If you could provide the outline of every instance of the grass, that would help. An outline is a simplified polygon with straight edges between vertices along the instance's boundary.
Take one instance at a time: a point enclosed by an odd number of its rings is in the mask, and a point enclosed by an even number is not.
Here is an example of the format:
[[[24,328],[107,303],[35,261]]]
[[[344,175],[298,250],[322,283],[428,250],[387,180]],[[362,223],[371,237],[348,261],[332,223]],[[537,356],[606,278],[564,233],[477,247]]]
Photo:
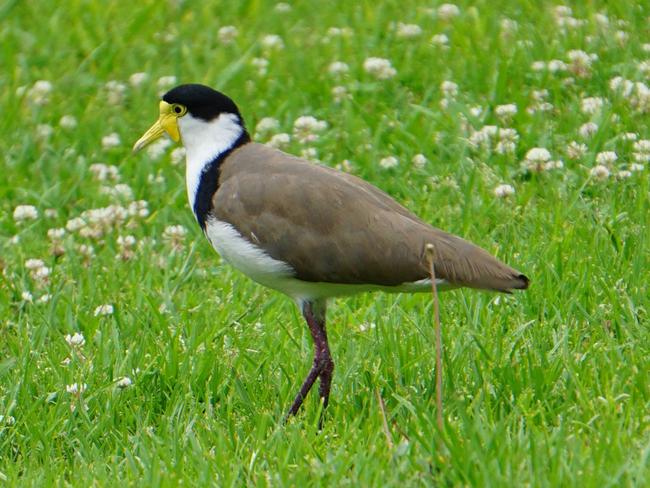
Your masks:
[[[0,197],[0,479],[8,485],[135,485],[300,486],[304,485],[643,486],[650,477],[650,346],[648,270],[649,185],[647,168],[622,179],[615,176],[633,161],[633,143],[623,135],[630,132],[648,140],[648,115],[608,86],[614,76],[647,83],[648,8],[639,2],[575,2],[572,14],[585,25],[561,31],[552,7],[543,2],[460,2],[460,15],[447,22],[435,15],[436,2],[294,2],[288,13],[260,0],[247,2],[5,2],[0,6],[3,70],[0,81],[2,167]],[[187,206],[182,165],[171,165],[169,156],[131,155],[130,146],[157,117],[158,78],[170,75],[220,88],[238,102],[251,130],[262,117],[277,117],[281,132],[291,132],[294,119],[310,113],[330,126],[312,146],[323,163],[334,166],[349,159],[349,170],[381,187],[434,225],[464,236],[526,272],[533,281],[529,291],[506,297],[464,290],[442,294],[445,424],[442,432],[436,425],[432,308],[430,295],[366,295],[333,301],[329,311],[330,339],[336,364],[328,421],[319,433],[317,395],[310,395],[300,416],[285,426],[280,422],[311,363],[311,339],[294,305],[280,294],[263,289],[220,261],[199,231]],[[128,218],[94,238],[67,231],[54,257],[47,229],[60,228],[86,210],[118,203],[126,207],[131,199],[100,190],[118,183],[129,184],[135,200],[147,200],[149,216]],[[512,102],[519,108],[509,125],[520,134],[514,155],[474,149],[467,139],[483,125],[505,125],[495,116],[495,106]],[[534,61],[564,60],[577,48],[599,56],[584,75],[531,70]],[[565,167],[534,174],[521,169],[520,163],[532,147],[545,147]],[[364,71],[363,62],[370,55],[390,59],[398,74],[380,82]],[[611,176],[601,181],[590,173],[602,151],[616,151],[619,160],[608,163]],[[118,181],[98,182],[89,167],[98,161],[119,168]],[[412,40],[397,37],[393,22],[418,23],[424,34]],[[552,111],[528,113],[535,90],[547,89]],[[39,218],[16,223],[12,214],[18,205],[35,205]],[[167,226],[181,224],[188,230],[181,245],[162,238]],[[50,80],[49,103],[39,105],[32,87],[37,80]],[[118,237],[130,234],[138,241],[129,260],[122,260]],[[120,103],[112,103],[106,83],[114,79],[127,84]],[[442,109],[442,81],[457,82],[459,94]],[[581,112],[581,99],[601,96],[605,105],[592,115]],[[229,46],[219,41],[218,28],[235,24],[240,34]],[[266,49],[260,41],[265,34],[279,34],[285,49]],[[582,158],[569,159],[566,146],[575,140],[588,146]],[[337,79],[327,72],[329,63],[346,61],[350,72]],[[51,275],[39,278],[25,261],[42,258]],[[500,183],[512,184],[516,193],[503,200],[492,191]],[[599,126],[593,137],[580,137],[579,126],[591,120]],[[343,85],[352,97],[335,104],[330,89]],[[391,443],[385,435],[376,390],[384,400]],[[102,137],[117,132],[122,144],[103,150]],[[134,72],[147,72],[149,80],[133,88],[127,80]],[[81,332],[86,344],[71,349],[64,336]],[[447,51],[430,43],[439,32],[450,37]],[[62,115],[73,115],[79,123],[71,130],[58,125]],[[253,58],[268,58],[267,74],[258,75]],[[400,163],[386,170],[377,162],[392,154]],[[351,28],[349,37],[326,33],[331,26]],[[517,21],[519,28],[504,34],[503,17]],[[430,161],[420,168],[409,161],[420,152]],[[112,303],[114,313],[95,316],[96,307]],[[88,385],[81,395],[65,391],[73,383]],[[298,154],[306,147],[294,140],[285,150]],[[134,383],[125,389],[115,383],[125,375]],[[596,13],[608,14],[609,26],[598,24]],[[94,248],[92,258],[80,253],[81,244]]]

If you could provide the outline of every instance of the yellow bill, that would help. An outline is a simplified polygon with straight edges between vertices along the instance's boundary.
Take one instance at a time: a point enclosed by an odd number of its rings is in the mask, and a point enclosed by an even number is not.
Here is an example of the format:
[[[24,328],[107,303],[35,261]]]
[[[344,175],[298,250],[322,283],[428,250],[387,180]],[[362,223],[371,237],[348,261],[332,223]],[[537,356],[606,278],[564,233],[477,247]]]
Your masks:
[[[178,116],[172,110],[172,105],[164,101],[161,101],[159,107],[160,114],[158,119],[136,143],[133,147],[133,151],[136,152],[140,150],[149,144],[158,139],[167,133],[174,142],[180,142],[180,134],[178,126]]]

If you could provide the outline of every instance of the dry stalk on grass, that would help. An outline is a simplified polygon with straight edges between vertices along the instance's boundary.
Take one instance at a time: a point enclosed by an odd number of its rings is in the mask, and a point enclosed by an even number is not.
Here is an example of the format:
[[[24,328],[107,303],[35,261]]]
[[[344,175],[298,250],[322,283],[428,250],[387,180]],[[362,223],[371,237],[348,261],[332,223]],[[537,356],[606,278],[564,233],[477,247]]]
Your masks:
[[[429,269],[431,278],[434,309],[435,337],[436,343],[436,367],[436,395],[437,417],[438,428],[442,430],[443,424],[442,387],[442,371],[441,348],[441,330],[439,314],[439,303],[436,282],[434,265],[435,247],[430,243],[426,245],[426,253],[429,264]]]

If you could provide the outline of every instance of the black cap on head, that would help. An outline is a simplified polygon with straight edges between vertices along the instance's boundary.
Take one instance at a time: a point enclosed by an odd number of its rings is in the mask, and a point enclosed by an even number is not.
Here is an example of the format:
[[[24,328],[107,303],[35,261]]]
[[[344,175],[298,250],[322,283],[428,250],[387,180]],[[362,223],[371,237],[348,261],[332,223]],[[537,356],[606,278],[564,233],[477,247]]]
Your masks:
[[[241,115],[235,103],[228,97],[222,93],[204,85],[196,84],[184,84],[176,87],[164,94],[162,98],[165,102],[172,104],[180,104],[185,106],[193,117],[200,118],[207,121],[213,120],[222,113],[235,113],[241,121]]]

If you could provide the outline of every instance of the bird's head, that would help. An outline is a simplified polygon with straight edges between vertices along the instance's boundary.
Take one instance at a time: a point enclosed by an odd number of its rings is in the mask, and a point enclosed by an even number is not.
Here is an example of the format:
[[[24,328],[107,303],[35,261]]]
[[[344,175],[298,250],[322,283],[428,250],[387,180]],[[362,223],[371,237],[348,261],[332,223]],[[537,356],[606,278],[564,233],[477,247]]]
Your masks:
[[[184,84],[176,87],[164,94],[159,104],[159,118],[143,136],[135,144],[132,150],[136,152],[166,134],[175,142],[182,142],[188,151],[206,144],[206,140],[218,144],[232,145],[243,136],[248,137],[239,109],[231,99],[222,93],[206,86],[198,84]]]

